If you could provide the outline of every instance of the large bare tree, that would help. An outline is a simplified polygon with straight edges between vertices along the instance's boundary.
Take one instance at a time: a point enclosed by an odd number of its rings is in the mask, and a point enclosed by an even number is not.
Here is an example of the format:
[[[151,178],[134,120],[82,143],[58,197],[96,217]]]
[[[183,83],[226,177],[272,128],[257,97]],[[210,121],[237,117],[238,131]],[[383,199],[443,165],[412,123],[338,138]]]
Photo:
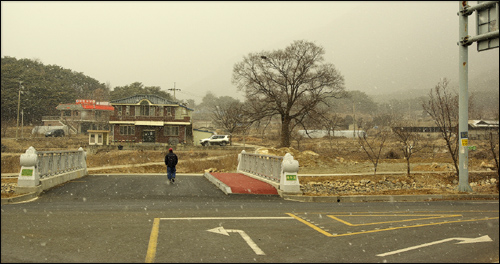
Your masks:
[[[430,92],[427,101],[422,101],[422,106],[425,112],[429,114],[439,128],[443,139],[444,139],[449,152],[454,164],[456,175],[458,176],[458,131],[458,96],[455,92],[454,95],[448,88],[449,81],[444,77]]]
[[[285,147],[290,147],[290,134],[294,127],[312,110],[322,103],[327,103],[327,98],[339,98],[345,89],[343,76],[336,70],[333,64],[324,62],[324,49],[311,42],[301,40],[294,42],[283,50],[276,50],[271,52],[265,51],[258,53],[250,53],[240,62],[234,65],[232,81],[240,90],[244,91],[249,106],[252,113],[252,118],[256,121],[265,119],[274,116],[279,116],[281,121],[280,146]]]

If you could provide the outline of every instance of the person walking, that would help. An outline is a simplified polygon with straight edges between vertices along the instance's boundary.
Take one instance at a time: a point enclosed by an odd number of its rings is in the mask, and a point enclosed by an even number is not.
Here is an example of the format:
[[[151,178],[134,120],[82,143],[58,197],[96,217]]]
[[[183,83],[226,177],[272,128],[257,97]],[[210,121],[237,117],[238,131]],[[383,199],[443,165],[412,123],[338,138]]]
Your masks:
[[[178,162],[178,158],[176,154],[174,153],[172,148],[169,148],[169,152],[165,157],[165,163],[167,167],[167,175],[170,182],[173,183],[175,182],[176,170],[176,166]]]

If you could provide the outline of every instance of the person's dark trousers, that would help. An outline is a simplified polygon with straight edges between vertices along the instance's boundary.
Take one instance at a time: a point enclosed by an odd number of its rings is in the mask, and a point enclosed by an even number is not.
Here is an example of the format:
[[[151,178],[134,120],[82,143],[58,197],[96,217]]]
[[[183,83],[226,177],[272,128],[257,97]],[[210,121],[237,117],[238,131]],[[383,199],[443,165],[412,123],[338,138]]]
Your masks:
[[[175,179],[176,173],[176,169],[175,167],[171,168],[173,167],[167,167],[167,175],[169,180],[173,179],[174,177]]]

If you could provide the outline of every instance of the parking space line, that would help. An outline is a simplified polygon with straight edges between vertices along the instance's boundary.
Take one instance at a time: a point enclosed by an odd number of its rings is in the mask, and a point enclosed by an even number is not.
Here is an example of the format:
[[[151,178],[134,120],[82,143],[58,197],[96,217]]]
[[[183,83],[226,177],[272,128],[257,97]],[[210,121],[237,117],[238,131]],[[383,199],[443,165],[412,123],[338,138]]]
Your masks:
[[[330,233],[315,225],[291,213],[286,213],[289,215],[295,218],[295,219],[328,237],[335,237],[355,235],[362,234],[372,233],[386,231],[402,229],[418,227],[422,227],[436,225],[455,223],[466,222],[480,221],[489,220],[499,219],[500,217],[489,217],[477,219],[460,220],[450,221],[439,222],[435,223],[423,224],[419,224],[410,226],[394,227],[382,229],[378,229],[358,232],[352,232],[341,234],[334,234]],[[355,226],[347,222],[340,219],[334,219],[348,225]],[[462,215],[449,215],[457,217]],[[372,216],[374,215],[369,215]]]
[[[157,241],[159,229],[160,218],[155,218],[154,220],[152,229],[151,233],[145,262],[148,263],[153,263],[155,258],[157,245]]]
[[[169,218],[154,218],[154,220],[150,236],[145,262],[148,263],[153,263],[155,259],[159,230],[160,220],[276,220],[280,219],[285,220],[295,219],[322,234],[328,237],[337,237],[355,235],[403,229],[409,228],[431,226],[445,224],[466,222],[481,221],[499,219],[500,217],[488,217],[476,219],[459,220],[425,224],[420,224],[409,226],[394,227],[382,229],[378,229],[358,232],[352,232],[341,234],[332,234],[296,215],[291,213],[286,213],[287,217],[191,217]],[[407,219],[399,221],[390,221],[374,223],[368,223],[371,224],[381,224],[397,222],[410,221],[429,219],[449,217],[460,217],[463,215],[434,215],[430,214],[426,215],[417,215],[405,214],[400,216],[434,216],[430,217],[413,219]],[[340,219],[332,215],[326,215],[334,220],[338,221],[350,226],[355,226],[368,225],[366,224],[352,224],[346,221]],[[340,215],[336,214],[336,216],[393,216],[391,215]]]
[[[158,218],[161,220],[264,220],[285,219],[294,219],[291,217],[182,217],[180,218]]]
[[[299,217],[293,214],[289,213],[286,214],[289,215],[301,222],[305,224],[310,227],[326,236],[330,237],[334,236],[333,235],[314,225]]]
[[[409,226],[395,227],[383,229],[379,229],[366,231],[350,233],[342,234],[332,235],[332,237],[336,237],[353,235],[362,234],[372,233],[386,231],[401,229],[419,227],[429,226],[436,225],[454,223],[466,222],[477,221],[490,220],[497,219],[500,217],[495,217],[491,218],[475,219],[463,220],[449,221],[436,223],[424,224]]]
[[[357,216],[408,216],[408,214],[400,215],[390,214],[387,215],[334,215],[326,215],[329,217],[340,222],[350,226],[362,226],[369,225],[382,224],[391,223],[404,222],[420,220],[433,219],[443,218],[450,217],[462,217],[462,215],[436,215],[432,214],[428,215],[410,215],[413,216],[433,216],[431,217],[417,218],[411,219],[397,220],[393,221],[377,222],[368,223],[360,224],[353,224],[341,219],[335,216],[344,216],[348,217]]]

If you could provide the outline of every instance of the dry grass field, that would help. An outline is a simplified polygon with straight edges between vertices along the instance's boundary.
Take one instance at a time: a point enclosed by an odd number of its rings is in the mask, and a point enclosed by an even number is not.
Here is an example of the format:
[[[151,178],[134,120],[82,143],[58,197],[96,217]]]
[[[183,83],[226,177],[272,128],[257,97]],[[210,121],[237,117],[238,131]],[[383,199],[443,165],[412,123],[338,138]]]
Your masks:
[[[309,182],[325,182],[342,180],[369,179],[375,181],[381,178],[397,179],[401,181],[417,181],[423,184],[431,184],[456,185],[458,178],[454,172],[451,159],[442,140],[427,141],[428,147],[417,152],[410,159],[412,174],[408,177],[406,171],[406,160],[403,158],[397,142],[389,141],[383,149],[377,169],[377,175],[373,174],[374,166],[355,140],[346,138],[322,139],[303,139],[298,142],[293,140],[291,148],[276,148],[277,139],[252,136],[243,138],[235,136],[233,140],[236,146],[218,147],[174,147],[175,153],[179,156],[178,173],[202,173],[206,170],[229,172],[237,171],[237,156],[243,148],[244,143],[246,152],[256,152],[264,154],[282,156],[287,152],[291,153],[300,165],[299,174],[314,175],[318,177],[300,177],[300,183],[305,184]],[[168,148],[144,149],[125,145],[123,150],[118,150],[116,145],[94,149],[88,145],[88,137],[81,135],[59,138],[46,138],[42,135],[33,136],[24,131],[24,138],[15,139],[15,131],[1,140],[5,150],[1,155],[1,173],[18,173],[20,169],[19,158],[31,145],[38,151],[46,151],[66,149],[75,150],[81,147],[87,151],[87,166],[91,174],[120,173],[167,173],[163,160]],[[495,177],[498,183],[498,175],[492,155],[487,146],[487,142],[470,140],[470,145],[476,146],[476,150],[469,152],[469,181],[473,182]],[[473,191],[479,193],[498,193],[498,186],[474,186]],[[414,190],[413,194],[449,192],[449,190]],[[344,176],[324,176],[324,174],[347,174]],[[369,173],[368,176],[348,175],[357,173]],[[384,175],[384,172],[402,172],[399,174]],[[399,190],[391,193],[396,194],[410,193]],[[2,178],[2,183],[8,179]]]

